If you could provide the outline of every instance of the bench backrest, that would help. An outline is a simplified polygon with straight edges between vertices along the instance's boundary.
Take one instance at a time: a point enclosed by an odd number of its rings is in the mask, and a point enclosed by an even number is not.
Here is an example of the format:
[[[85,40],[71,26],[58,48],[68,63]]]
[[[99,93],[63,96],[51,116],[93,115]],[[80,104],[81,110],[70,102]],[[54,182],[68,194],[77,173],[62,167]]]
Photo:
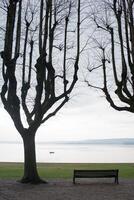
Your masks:
[[[116,177],[118,174],[118,169],[116,170],[74,170],[74,176],[79,178],[80,177],[84,177],[82,178],[90,177],[88,178],[93,177],[97,177],[95,178],[100,177]]]

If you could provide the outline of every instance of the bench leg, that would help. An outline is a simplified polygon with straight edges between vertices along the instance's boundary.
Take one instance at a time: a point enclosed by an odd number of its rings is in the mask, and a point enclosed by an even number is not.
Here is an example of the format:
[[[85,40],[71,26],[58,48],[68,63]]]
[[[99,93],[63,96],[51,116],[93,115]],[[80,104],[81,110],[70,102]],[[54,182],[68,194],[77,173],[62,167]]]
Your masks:
[[[73,184],[75,184],[75,177],[73,177]]]
[[[118,184],[119,184],[118,177],[115,177],[115,183]]]
[[[119,184],[118,177],[117,178],[117,184]]]

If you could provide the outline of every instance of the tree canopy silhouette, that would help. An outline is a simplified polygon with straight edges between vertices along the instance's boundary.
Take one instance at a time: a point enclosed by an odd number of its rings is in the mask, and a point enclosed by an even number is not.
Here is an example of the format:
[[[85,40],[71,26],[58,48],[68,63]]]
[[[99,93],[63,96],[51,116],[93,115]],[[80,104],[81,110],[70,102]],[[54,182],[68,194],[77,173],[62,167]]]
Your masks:
[[[80,0],[75,1],[71,0],[40,0],[36,2],[31,0],[3,0],[3,9],[6,14],[5,34],[3,51],[1,53],[1,57],[3,61],[2,70],[3,83],[1,91],[1,99],[5,109],[8,112],[12,119],[16,128],[22,137],[24,145],[24,173],[21,182],[26,183],[30,182],[35,183],[42,182],[38,174],[36,162],[35,143],[35,134],[40,125],[53,116],[62,108],[69,99],[69,95],[73,89],[78,78],[77,75],[79,62],[80,48]]]
[[[89,67],[89,72],[102,69],[102,73],[103,81],[98,83],[98,85],[94,85],[87,79],[86,81],[90,87],[94,87],[103,91],[107,100],[113,108],[119,111],[126,111],[134,113],[134,11],[133,13],[134,5],[134,0],[107,0],[101,2],[103,3],[98,2],[98,10],[101,8],[100,12],[92,12],[92,19],[95,24],[97,28],[97,32],[94,36],[94,42],[96,43],[97,51],[99,58],[99,64],[90,68]]]

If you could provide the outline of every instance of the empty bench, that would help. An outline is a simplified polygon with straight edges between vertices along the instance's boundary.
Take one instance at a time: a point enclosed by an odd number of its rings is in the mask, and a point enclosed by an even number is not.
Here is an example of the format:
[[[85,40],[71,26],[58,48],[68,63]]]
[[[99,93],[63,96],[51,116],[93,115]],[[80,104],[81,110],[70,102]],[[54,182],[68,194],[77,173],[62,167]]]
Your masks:
[[[120,183],[118,181],[118,174],[119,170],[118,169],[106,170],[76,170],[75,168],[73,178],[73,182],[75,185],[75,179],[78,178],[115,178],[115,182],[116,184]]]

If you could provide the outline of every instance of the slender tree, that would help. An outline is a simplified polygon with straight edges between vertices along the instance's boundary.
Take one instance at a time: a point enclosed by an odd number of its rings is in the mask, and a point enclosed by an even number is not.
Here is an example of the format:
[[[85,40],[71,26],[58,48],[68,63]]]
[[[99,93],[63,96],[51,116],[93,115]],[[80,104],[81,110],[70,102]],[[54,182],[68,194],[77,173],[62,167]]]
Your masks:
[[[3,61],[2,70],[3,83],[1,91],[1,99],[5,109],[8,112],[12,119],[16,128],[23,139],[24,147],[24,174],[21,180],[22,183],[38,183],[42,182],[38,174],[36,162],[35,143],[35,136],[38,128],[61,109],[69,99],[69,95],[73,89],[78,78],[77,76],[80,50],[80,0],[75,1],[71,0],[40,0],[36,2],[31,0],[3,0],[4,7],[6,14],[6,18],[5,35],[3,51],[1,53],[1,57]]]
[[[102,87],[99,85],[101,84],[99,81],[98,85],[91,84],[89,80],[86,80],[89,86],[99,89],[103,91],[105,95],[107,100],[113,108],[119,111],[128,111],[134,113],[134,0],[107,0],[102,2],[102,4],[98,3],[101,8],[101,10],[98,15],[93,12],[92,18],[97,28],[97,32],[94,37],[94,40],[97,45],[99,53],[99,62],[98,66],[93,66],[92,69],[90,67],[89,71],[98,70],[102,69],[102,74],[103,78]],[[103,13],[101,12],[103,9]]]

